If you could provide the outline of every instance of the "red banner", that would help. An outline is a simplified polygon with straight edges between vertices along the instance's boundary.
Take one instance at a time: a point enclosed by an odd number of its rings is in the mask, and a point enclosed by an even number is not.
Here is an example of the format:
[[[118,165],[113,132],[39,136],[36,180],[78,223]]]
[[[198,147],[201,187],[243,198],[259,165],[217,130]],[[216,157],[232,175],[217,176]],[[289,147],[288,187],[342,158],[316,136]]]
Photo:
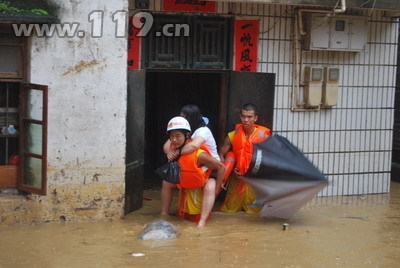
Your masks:
[[[196,12],[215,13],[216,11],[216,2],[212,1],[196,0],[163,0],[163,10],[166,11],[177,11]]]
[[[259,28],[259,20],[235,20],[235,71],[244,71],[255,72],[257,71],[258,55]]]
[[[140,37],[138,36],[137,35],[141,29],[139,28],[133,27],[132,22],[132,17],[130,17],[129,20],[129,26],[128,47],[128,69],[135,70],[140,69],[140,46],[141,42],[140,41]],[[134,18],[137,19],[139,18]]]

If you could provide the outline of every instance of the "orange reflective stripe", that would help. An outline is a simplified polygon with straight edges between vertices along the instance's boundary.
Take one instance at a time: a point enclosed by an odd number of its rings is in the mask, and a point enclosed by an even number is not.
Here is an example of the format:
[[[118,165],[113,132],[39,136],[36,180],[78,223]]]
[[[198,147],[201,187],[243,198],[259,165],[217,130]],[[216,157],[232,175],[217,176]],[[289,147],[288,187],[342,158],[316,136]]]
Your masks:
[[[262,130],[260,130],[259,133],[258,138],[261,139],[264,137],[264,133],[266,133]]]

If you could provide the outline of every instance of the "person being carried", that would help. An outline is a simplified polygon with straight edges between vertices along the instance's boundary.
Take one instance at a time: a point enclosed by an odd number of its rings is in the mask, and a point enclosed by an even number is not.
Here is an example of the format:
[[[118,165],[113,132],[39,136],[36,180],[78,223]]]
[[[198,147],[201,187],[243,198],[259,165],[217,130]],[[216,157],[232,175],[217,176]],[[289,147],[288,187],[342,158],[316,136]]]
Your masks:
[[[163,147],[163,152],[167,155],[168,161],[173,161],[179,154],[189,154],[198,149],[202,146],[205,146],[211,154],[211,156],[220,161],[220,158],[218,153],[217,148],[216,142],[212,133],[208,125],[204,120],[205,119],[202,115],[198,106],[193,104],[185,106],[181,108],[180,116],[184,117],[189,122],[192,132],[191,138],[191,142],[186,144],[179,150],[171,148],[171,142],[168,138]],[[215,179],[217,176],[217,172],[214,170],[209,177],[211,179]],[[217,190],[217,195],[222,188],[222,187]]]
[[[255,124],[258,118],[257,109],[256,105],[251,103],[247,103],[242,106],[240,116],[241,124],[237,124],[234,131],[230,132],[225,139],[223,144],[220,148],[219,153],[222,163],[227,153],[232,150],[234,153],[236,158],[235,167],[232,174],[229,179],[229,183],[224,203],[220,207],[220,211],[232,213],[244,210],[248,213],[259,213],[262,208],[250,206],[256,199],[254,191],[251,186],[247,185],[240,177],[246,173],[250,165],[252,157],[252,144],[260,142],[269,137],[271,132],[268,128]]]
[[[216,143],[213,135],[210,129],[205,122],[199,109],[198,106],[192,104],[182,107],[181,111],[180,116],[184,117],[189,123],[191,127],[192,131],[191,139],[193,140],[182,148],[181,154],[188,154],[198,149],[203,145],[209,150],[212,156],[218,160],[220,160],[217,149]],[[163,148],[164,153],[166,154],[169,161],[173,160],[177,157],[179,153],[177,149],[171,149],[171,144],[170,140],[167,140],[164,145]]]
[[[177,186],[180,190],[177,214],[179,217],[187,219],[194,222],[198,222],[198,227],[203,227],[210,216],[214,203],[216,195],[216,189],[220,189],[225,172],[225,166],[219,161],[212,157],[205,145],[200,147],[189,154],[181,154],[177,160],[181,167],[180,183],[176,185],[165,181],[162,182],[161,198],[162,202],[161,215],[169,215],[171,203],[173,198],[173,191]],[[191,142],[189,139],[191,130],[189,123],[185,118],[178,116],[171,119],[167,126],[167,131],[172,149],[180,150],[185,145]],[[208,178],[212,170],[217,170],[216,180]]]

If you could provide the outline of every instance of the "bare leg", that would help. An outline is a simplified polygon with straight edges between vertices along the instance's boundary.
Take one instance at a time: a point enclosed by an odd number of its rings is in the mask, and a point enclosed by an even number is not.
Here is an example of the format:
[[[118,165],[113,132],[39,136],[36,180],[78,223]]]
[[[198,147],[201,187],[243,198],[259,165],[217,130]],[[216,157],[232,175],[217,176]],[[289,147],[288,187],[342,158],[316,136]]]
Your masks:
[[[162,204],[161,211],[161,215],[165,216],[169,215],[170,210],[170,206],[173,198],[173,191],[175,187],[175,185],[171,183],[164,181],[162,182],[161,197]]]
[[[214,179],[208,179],[203,189],[203,194],[202,207],[200,219],[197,226],[201,227],[205,226],[207,217],[208,217],[213,207],[215,199],[215,190],[216,184]]]

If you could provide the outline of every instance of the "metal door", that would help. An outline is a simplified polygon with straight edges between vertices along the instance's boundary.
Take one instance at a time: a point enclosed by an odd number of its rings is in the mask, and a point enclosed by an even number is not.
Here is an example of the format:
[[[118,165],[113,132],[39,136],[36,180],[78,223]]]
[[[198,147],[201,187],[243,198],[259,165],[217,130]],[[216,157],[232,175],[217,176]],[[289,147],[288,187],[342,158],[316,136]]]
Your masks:
[[[275,74],[269,73],[241,72],[234,71],[230,74],[227,107],[227,130],[228,132],[234,129],[235,124],[240,123],[240,119],[239,117],[242,105],[249,102],[255,104],[258,108],[258,119],[257,124],[267,127],[272,131],[273,127],[274,94],[275,78]]]
[[[146,70],[130,70],[128,73],[128,90],[127,113],[127,129],[126,134],[127,138],[126,149],[126,161],[125,190],[125,214],[127,214],[134,210],[141,208],[143,204],[143,193],[144,171],[144,155],[145,133],[145,94],[146,90],[145,86]]]

